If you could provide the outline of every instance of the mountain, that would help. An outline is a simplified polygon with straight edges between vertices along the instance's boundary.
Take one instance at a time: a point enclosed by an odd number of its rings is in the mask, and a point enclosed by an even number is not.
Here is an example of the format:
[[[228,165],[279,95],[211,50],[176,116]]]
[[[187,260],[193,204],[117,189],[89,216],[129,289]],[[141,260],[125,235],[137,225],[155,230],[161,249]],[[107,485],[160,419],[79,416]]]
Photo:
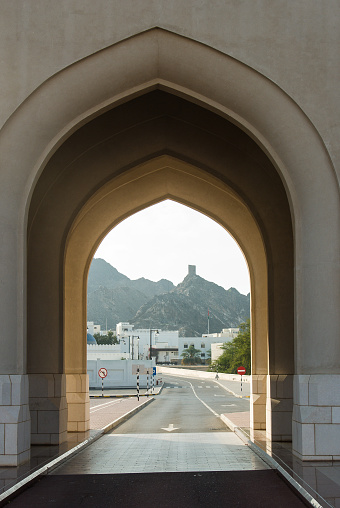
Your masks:
[[[145,303],[138,311],[136,315],[130,322],[134,324],[136,328],[159,328],[164,330],[178,329],[181,336],[199,336],[208,331],[208,308],[209,310],[209,329],[210,333],[220,332],[223,328],[236,327],[250,317],[250,295],[242,295],[234,287],[227,290],[194,274],[188,274],[183,281],[170,293],[156,296],[151,300]]]
[[[105,329],[107,320],[107,327],[110,329],[115,329],[116,323],[123,321],[130,321],[135,315],[140,307],[156,295],[171,291],[174,287],[173,283],[165,279],[155,282],[142,278],[136,280],[132,280],[118,271],[118,270],[102,259],[93,259],[90,268],[88,277],[87,300],[87,320],[95,322]]]
[[[165,279],[155,282],[142,278],[135,280],[131,280],[102,259],[93,259],[90,269],[88,280],[88,320],[93,321],[105,328],[107,319],[108,328],[114,329],[117,322],[126,321],[135,325],[135,329],[140,328],[157,328],[165,330],[179,330],[181,336],[200,336],[208,331],[208,308],[210,313],[209,324],[210,333],[220,332],[223,328],[236,327],[250,317],[250,294],[242,295],[235,288],[225,289],[196,275],[195,267],[191,267],[189,273],[179,285],[175,287],[172,282]]]

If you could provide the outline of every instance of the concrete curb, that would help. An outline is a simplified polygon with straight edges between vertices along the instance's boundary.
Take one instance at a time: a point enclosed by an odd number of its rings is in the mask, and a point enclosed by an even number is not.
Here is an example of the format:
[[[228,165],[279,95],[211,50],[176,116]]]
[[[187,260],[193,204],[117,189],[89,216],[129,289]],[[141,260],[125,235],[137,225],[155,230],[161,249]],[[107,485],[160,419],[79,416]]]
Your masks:
[[[115,398],[136,398],[137,396],[138,395],[128,394],[124,394],[120,395],[120,394],[96,395],[93,394],[88,396],[90,399]],[[146,394],[141,394],[138,396],[143,397],[153,397],[159,395],[163,389],[164,383],[162,383],[161,387],[160,387],[158,392]]]
[[[243,431],[242,429],[231,422],[225,415],[221,415],[221,420],[255,453],[268,465],[273,469],[277,471],[289,485],[292,489],[296,491],[299,495],[310,503],[312,507],[319,508],[323,508],[323,506],[300,484],[272,457],[263,450],[252,441],[249,438]]]
[[[221,414],[220,417],[223,422],[234,432],[236,433],[236,429],[240,428],[238,427],[230,420],[224,415],[226,414]]]
[[[233,395],[238,398],[245,398],[249,399],[251,397],[248,395],[239,395],[234,392],[228,388],[218,381],[216,380],[212,380],[224,389]]]
[[[16,496],[23,491],[32,483],[37,480],[40,476],[45,475],[52,471],[96,441],[106,433],[115,428],[126,421],[135,414],[155,400],[152,396],[150,398],[137,407],[125,414],[115,420],[102,429],[100,429],[96,435],[89,438],[74,447],[27,476],[22,480],[4,492],[0,496],[0,506],[4,506],[11,498]]]

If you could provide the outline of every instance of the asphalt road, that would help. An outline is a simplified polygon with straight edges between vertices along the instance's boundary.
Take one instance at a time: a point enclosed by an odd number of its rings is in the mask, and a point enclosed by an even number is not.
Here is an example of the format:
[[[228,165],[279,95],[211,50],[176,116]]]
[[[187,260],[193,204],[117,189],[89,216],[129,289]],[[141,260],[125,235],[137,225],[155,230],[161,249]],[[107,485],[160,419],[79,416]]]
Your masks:
[[[192,380],[188,381],[180,377],[168,376],[163,376],[164,384],[163,390],[153,403],[125,423],[116,428],[112,433],[116,434],[143,433],[165,433],[164,429],[172,425],[177,433],[229,431],[225,424],[220,420],[219,415],[223,413],[242,411],[249,411],[249,401],[245,399],[238,399],[226,391],[213,381]]]

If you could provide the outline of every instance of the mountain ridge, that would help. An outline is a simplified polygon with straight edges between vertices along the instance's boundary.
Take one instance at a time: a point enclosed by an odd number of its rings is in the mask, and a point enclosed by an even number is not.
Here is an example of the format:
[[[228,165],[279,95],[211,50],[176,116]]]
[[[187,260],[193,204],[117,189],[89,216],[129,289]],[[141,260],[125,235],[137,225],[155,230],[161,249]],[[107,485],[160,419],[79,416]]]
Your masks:
[[[158,328],[164,330],[171,330],[178,329],[180,336],[200,336],[208,331],[208,309],[209,311],[209,333],[218,333],[224,328],[236,327],[250,317],[250,294],[243,295],[235,288],[226,289],[201,277],[194,272],[189,272],[180,284],[175,287],[171,281],[163,279],[155,283],[143,277],[133,281],[103,260],[94,258],[90,268],[88,282],[88,320],[96,322],[105,328],[107,319],[108,327],[114,329],[116,324],[121,321],[127,321],[134,325],[135,329],[142,328]]]

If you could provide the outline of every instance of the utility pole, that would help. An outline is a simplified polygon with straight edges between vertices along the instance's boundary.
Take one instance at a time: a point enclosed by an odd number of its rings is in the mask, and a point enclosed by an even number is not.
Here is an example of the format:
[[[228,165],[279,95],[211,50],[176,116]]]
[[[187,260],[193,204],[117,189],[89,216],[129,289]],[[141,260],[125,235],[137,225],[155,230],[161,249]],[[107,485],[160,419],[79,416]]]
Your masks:
[[[153,331],[157,333],[158,333],[158,329],[151,329],[150,327],[150,346],[149,359],[152,360],[152,333]]]

